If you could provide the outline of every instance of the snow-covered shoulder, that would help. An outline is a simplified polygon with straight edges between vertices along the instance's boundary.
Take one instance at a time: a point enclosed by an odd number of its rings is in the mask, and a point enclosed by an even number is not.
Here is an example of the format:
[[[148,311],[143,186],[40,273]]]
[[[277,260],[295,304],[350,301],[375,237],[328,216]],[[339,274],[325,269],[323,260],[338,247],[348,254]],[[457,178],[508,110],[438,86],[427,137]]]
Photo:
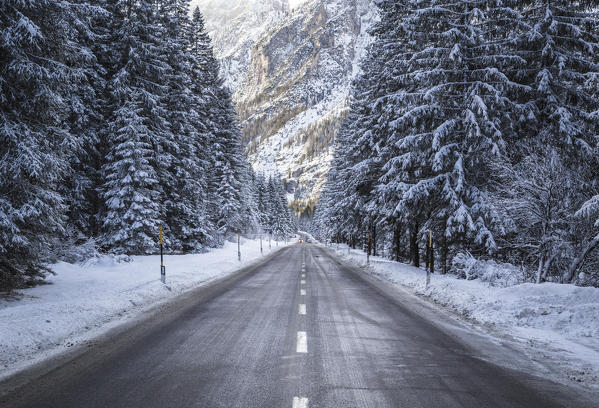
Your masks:
[[[241,263],[238,259],[237,243],[226,242],[223,248],[214,249],[207,253],[171,256],[165,256],[166,284],[160,282],[160,256],[103,256],[82,265],[61,262],[52,267],[56,275],[48,278],[48,284],[20,291],[10,299],[0,299],[0,378],[67,349],[101,335],[113,327],[136,318],[144,311],[187,291],[229,274],[262,258],[259,240],[242,240],[241,251]],[[264,256],[284,247],[287,243],[273,241],[270,249],[266,239],[263,243]],[[288,240],[290,245],[297,240]]]
[[[548,359],[564,367],[563,371],[569,379],[599,389],[599,304],[599,288],[577,286],[569,284],[544,283],[540,284],[527,283],[513,284],[508,280],[492,281],[460,279],[454,275],[432,274],[429,286],[426,285],[426,272],[420,268],[371,256],[367,270],[384,281],[404,287],[447,308],[487,329],[495,335],[504,335],[525,345],[532,354],[540,352]],[[361,251],[348,249],[346,245],[333,246],[339,256],[355,265],[366,266],[366,255]]]

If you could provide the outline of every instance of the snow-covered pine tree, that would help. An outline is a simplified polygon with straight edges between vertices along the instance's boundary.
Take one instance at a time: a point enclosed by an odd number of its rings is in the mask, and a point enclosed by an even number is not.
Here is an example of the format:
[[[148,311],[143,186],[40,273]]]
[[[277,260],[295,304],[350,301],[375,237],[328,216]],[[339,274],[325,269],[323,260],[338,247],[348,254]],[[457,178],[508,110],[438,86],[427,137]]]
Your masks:
[[[194,67],[198,62],[191,48],[191,24],[189,20],[189,0],[160,0],[160,18],[164,33],[162,45],[166,51],[166,61],[170,68],[165,78],[167,89],[162,101],[164,105],[169,126],[168,136],[172,138],[164,145],[164,150],[169,152],[172,159],[169,166],[160,173],[164,176],[159,178],[164,196],[163,202],[166,220],[170,232],[172,249],[186,252],[200,249],[208,243],[211,226],[206,215],[206,198],[207,182],[206,178],[208,163],[199,151],[207,146],[202,118],[197,108],[202,102],[199,90],[194,91]]]
[[[191,34],[191,49],[197,60],[196,86],[202,90],[203,103],[201,107],[205,120],[206,132],[210,135],[209,156],[208,192],[210,205],[209,213],[213,221],[223,234],[253,231],[257,226],[257,222],[251,184],[251,169],[242,145],[240,126],[238,122],[230,91],[224,87],[223,82],[219,75],[219,64],[214,56],[210,38],[207,34],[201,12],[198,7],[193,12]],[[230,220],[225,219],[223,208],[227,208],[226,215]],[[238,214],[232,213],[235,208]]]
[[[244,151],[243,169],[242,170],[245,175],[244,178],[246,180],[242,188],[242,195],[243,199],[242,206],[242,218],[244,221],[244,225],[245,231],[249,233],[260,231],[260,216],[258,210],[258,203],[256,199],[256,176]]]
[[[220,163],[223,167],[220,172],[220,178],[215,196],[219,205],[217,215],[216,226],[219,232],[225,237],[234,234],[238,234],[245,232],[243,222],[241,207],[241,201],[240,194],[242,187],[235,176],[232,167],[226,162]]]
[[[508,191],[500,200],[505,203],[504,208],[538,207],[540,201],[546,196],[556,170],[563,172],[549,192],[554,194],[559,190],[559,199],[556,205],[559,211],[542,203],[546,210],[540,213],[532,211],[527,215],[518,210],[507,216],[525,221],[517,230],[506,237],[509,241],[505,252],[511,257],[518,255],[537,263],[537,283],[547,278],[570,280],[588,252],[588,243],[593,241],[595,232],[585,226],[584,217],[574,216],[584,200],[596,192],[597,175],[596,136],[599,132],[597,88],[599,83],[599,21],[590,1],[542,1],[532,0],[518,4],[522,15],[521,30],[514,40],[518,54],[526,61],[526,65],[515,70],[516,81],[527,86],[519,96],[519,100],[531,108],[526,115],[515,116],[518,129],[518,138],[510,142],[507,155],[513,168],[506,172],[520,179],[522,187],[540,185],[539,190],[527,195],[527,200]],[[556,160],[561,166],[546,169],[541,179],[524,171],[533,163],[535,167],[543,167]],[[532,235],[545,242],[538,247],[514,244],[518,242],[529,243]],[[549,232],[540,231],[536,234],[527,234],[537,223]],[[545,219],[539,224],[539,216],[553,219],[548,223]],[[515,177],[509,177],[503,184],[511,182]]]
[[[399,29],[404,43],[412,45],[413,52],[406,54],[405,70],[393,78],[398,82],[395,103],[386,108],[393,110],[399,105],[403,107],[401,116],[388,124],[396,138],[395,145],[399,148],[398,160],[393,164],[397,177],[387,172],[387,183],[399,185],[407,184],[395,211],[410,217],[425,217],[428,221],[441,220],[442,230],[437,234],[471,248],[482,248],[490,252],[496,249],[492,229],[501,229],[500,222],[489,205],[486,187],[492,174],[488,164],[501,159],[506,147],[506,140],[513,138],[512,113],[523,108],[509,98],[522,87],[510,80],[509,73],[515,65],[524,65],[525,61],[518,57],[509,47],[510,31],[517,27],[519,14],[499,1],[447,2],[443,0],[409,2],[399,23]]]
[[[267,181],[263,173],[256,176],[256,197],[257,209],[259,220],[259,224],[262,229],[269,228],[270,220],[269,214],[270,210],[268,199],[268,186]]]
[[[7,0],[0,3],[0,108],[0,224],[0,289],[7,289],[32,284],[44,275],[48,252],[53,242],[63,236],[66,206],[58,190],[64,176],[70,172],[67,152],[75,147],[77,141],[70,132],[68,124],[72,122],[73,106],[80,105],[77,86],[85,76],[84,67],[78,64],[87,60],[86,49],[75,41],[79,36],[78,28],[85,30],[77,12],[77,4],[66,1],[31,0],[27,1]]]
[[[574,2],[565,0],[532,0],[521,4],[524,25],[524,31],[517,39],[519,53],[527,64],[518,71],[518,81],[530,86],[530,92],[525,95],[534,108],[534,115],[522,119],[525,124],[523,131],[527,133],[526,140],[533,148],[551,146],[559,149],[572,160],[577,160],[590,154],[595,143],[594,136],[599,128],[596,113],[599,108],[597,93],[599,54],[599,19],[597,15],[596,2],[583,0]]]
[[[159,227],[164,224],[164,215],[162,211],[158,169],[169,168],[172,159],[164,146],[170,139],[166,114],[161,103],[165,90],[163,80],[170,69],[164,60],[165,52],[160,39],[164,36],[163,29],[159,26],[154,3],[148,0],[131,1],[115,0],[110,7],[113,17],[114,39],[118,42],[111,44],[118,54],[118,66],[109,82],[111,116],[107,141],[108,153],[103,169],[105,180],[103,187],[103,197],[106,209],[103,219],[102,245],[115,253],[141,254],[155,252],[157,248]]]
[[[250,232],[257,223],[255,219],[249,218],[254,216],[248,210],[248,201],[253,199],[251,192],[247,187],[250,182],[249,165],[241,142],[241,132],[232,103],[230,92],[219,83],[215,91],[214,103],[216,107],[212,122],[216,127],[212,130],[214,141],[212,154],[214,162],[212,177],[212,188],[218,192],[215,204],[219,210],[217,225],[224,223],[227,225],[226,231],[239,232]],[[225,207],[234,208],[238,214],[228,220],[223,219],[221,209]],[[226,189],[231,190],[225,193]]]
[[[274,235],[279,238],[287,237],[298,231],[294,221],[294,217],[288,204],[286,193],[279,174],[276,173],[269,178],[267,187],[269,214],[269,227]]]
[[[98,215],[100,208],[100,199],[98,195],[98,188],[101,182],[99,172],[103,156],[102,132],[106,123],[104,112],[106,82],[105,77],[106,71],[101,61],[110,53],[105,47],[107,38],[110,15],[104,8],[107,0],[80,0],[70,2],[76,6],[78,21],[74,26],[77,36],[72,39],[72,44],[78,44],[83,52],[77,64],[82,73],[77,82],[76,97],[70,98],[70,129],[77,142],[69,153],[69,170],[60,186],[60,191],[68,208],[67,232],[70,239],[65,240],[64,245],[75,246],[99,234]]]
[[[595,233],[597,235],[592,236],[588,241],[584,243],[581,251],[574,258],[570,264],[568,269],[564,276],[564,280],[567,282],[571,282],[576,276],[578,270],[592,251],[599,247],[599,195],[597,195],[585,202],[575,215],[586,218],[594,221]]]

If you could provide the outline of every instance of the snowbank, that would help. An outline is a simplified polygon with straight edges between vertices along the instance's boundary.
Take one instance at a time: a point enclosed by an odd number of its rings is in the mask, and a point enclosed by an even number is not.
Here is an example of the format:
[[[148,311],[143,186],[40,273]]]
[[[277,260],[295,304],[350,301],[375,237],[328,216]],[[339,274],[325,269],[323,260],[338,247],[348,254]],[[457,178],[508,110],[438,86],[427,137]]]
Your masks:
[[[419,268],[378,257],[371,257],[368,271],[389,282],[410,288],[416,294],[427,297],[442,305],[451,309],[462,315],[488,327],[529,343],[544,343],[546,351],[551,349],[563,353],[565,358],[578,362],[570,365],[579,369],[579,375],[587,375],[583,382],[599,384],[599,289],[590,287],[578,287],[573,285],[549,283],[540,284],[522,283],[511,286],[506,282],[499,285],[495,282],[488,282],[478,279],[473,280],[459,279],[454,275],[432,274],[430,284],[426,287],[426,272]],[[356,265],[366,266],[366,256],[362,251],[352,250],[348,252],[347,246],[334,247],[339,256]]]
[[[165,256],[166,276],[166,286],[160,282],[160,256],[145,256],[123,257],[105,256],[82,265],[63,263],[56,264],[53,268],[56,275],[48,278],[48,284],[20,291],[21,295],[12,300],[6,299],[0,300],[0,377],[46,356],[60,351],[76,342],[80,342],[98,335],[126,319],[134,318],[145,309],[174,297],[186,291],[233,272],[261,258],[259,240],[244,240],[241,247],[242,263],[237,260],[237,243],[227,242],[224,247],[206,253],[174,256]],[[264,256],[286,245],[280,242],[277,247],[273,240],[270,251],[267,242],[263,242]]]

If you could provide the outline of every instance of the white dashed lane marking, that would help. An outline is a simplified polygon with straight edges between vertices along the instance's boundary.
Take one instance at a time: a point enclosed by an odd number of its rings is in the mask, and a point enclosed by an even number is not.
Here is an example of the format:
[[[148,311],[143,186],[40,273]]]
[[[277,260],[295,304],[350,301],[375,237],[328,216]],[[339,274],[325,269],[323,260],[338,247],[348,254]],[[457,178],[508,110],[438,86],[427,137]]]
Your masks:
[[[293,403],[292,408],[308,408],[308,398],[298,397],[294,397],[293,399]]]
[[[306,305],[304,304],[299,304],[299,314],[301,315],[305,315],[306,313]]]
[[[304,289],[300,289],[300,295],[305,296],[306,294],[306,290]]]
[[[305,331],[298,331],[297,334],[297,352],[300,353],[307,353],[307,335]]]

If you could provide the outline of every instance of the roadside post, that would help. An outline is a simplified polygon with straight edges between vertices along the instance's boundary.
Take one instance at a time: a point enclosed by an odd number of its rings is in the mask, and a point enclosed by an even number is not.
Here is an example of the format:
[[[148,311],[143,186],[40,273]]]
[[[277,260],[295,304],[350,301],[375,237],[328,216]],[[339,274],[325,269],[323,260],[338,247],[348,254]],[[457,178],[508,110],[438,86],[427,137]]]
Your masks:
[[[272,230],[270,230],[269,233],[269,251],[271,248],[271,242],[272,234]]]
[[[371,252],[371,236],[372,235],[368,234],[367,247],[367,264],[369,264],[369,260]]]
[[[161,263],[160,265],[161,281],[164,285],[166,277],[166,272],[163,259],[163,228],[164,227],[160,226],[160,259]]]
[[[261,255],[263,255],[263,251],[262,238],[262,234],[260,234],[260,247]]]
[[[240,244],[240,233],[236,234],[238,235],[238,260],[241,261],[241,257]]]

